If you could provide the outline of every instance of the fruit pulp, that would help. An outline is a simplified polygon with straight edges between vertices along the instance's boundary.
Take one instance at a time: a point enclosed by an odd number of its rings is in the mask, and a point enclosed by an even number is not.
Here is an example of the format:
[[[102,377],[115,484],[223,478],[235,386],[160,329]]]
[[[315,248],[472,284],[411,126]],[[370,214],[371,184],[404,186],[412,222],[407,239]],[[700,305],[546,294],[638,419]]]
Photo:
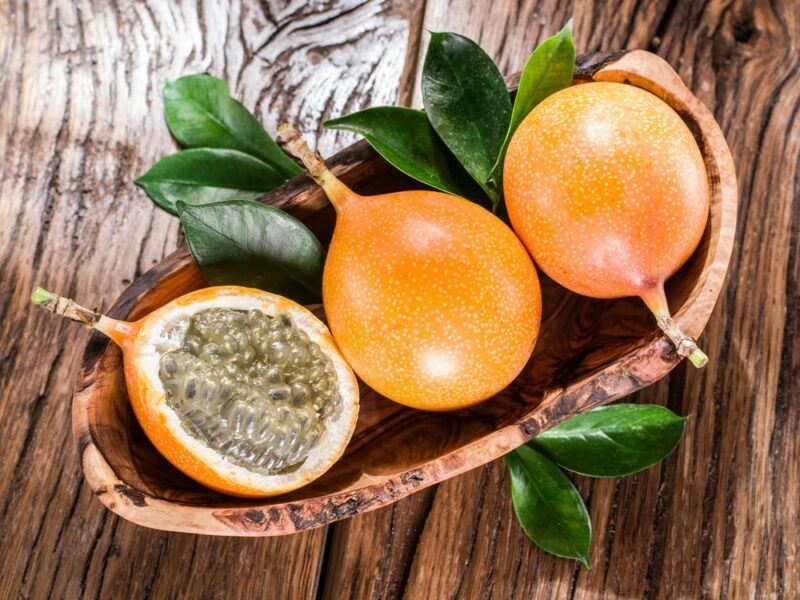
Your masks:
[[[163,353],[160,359],[159,376],[166,392],[167,403],[178,415],[185,430],[239,465],[272,473],[290,472],[301,464],[325,433],[325,420],[341,407],[341,398],[338,392],[336,375],[331,361],[303,330],[298,329],[289,314],[283,313],[273,317],[257,310],[246,311],[218,308],[201,311],[178,321],[166,335],[183,339],[180,347]]]

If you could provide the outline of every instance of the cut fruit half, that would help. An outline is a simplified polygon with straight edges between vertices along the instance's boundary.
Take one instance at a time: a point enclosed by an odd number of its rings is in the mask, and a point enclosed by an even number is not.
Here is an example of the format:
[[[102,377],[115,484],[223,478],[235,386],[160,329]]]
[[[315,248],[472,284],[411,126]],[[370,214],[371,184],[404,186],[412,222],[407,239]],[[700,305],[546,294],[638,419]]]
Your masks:
[[[285,298],[255,289],[231,286],[205,288],[180,297],[133,323],[113,320],[38,288],[31,297],[34,303],[102,331],[121,347],[128,390],[133,410],[146,435],[161,454],[185,474],[208,487],[224,493],[244,497],[265,497],[291,491],[319,477],[341,457],[354,430],[358,414],[358,388],[355,376],[339,352],[326,326],[307,309]]]

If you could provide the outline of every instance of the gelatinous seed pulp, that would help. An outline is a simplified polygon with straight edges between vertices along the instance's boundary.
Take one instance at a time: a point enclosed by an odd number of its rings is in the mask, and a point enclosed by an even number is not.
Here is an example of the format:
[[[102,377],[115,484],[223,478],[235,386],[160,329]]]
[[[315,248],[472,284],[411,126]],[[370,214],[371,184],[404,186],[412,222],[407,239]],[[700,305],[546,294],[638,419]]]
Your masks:
[[[186,330],[182,346],[161,355],[159,375],[166,392],[167,403],[178,415],[185,430],[240,466],[269,474],[288,472],[300,466],[325,433],[325,420],[338,412],[341,406],[336,374],[332,361],[287,314],[271,316],[257,310],[245,311],[221,308],[201,311],[174,324],[172,330]]]

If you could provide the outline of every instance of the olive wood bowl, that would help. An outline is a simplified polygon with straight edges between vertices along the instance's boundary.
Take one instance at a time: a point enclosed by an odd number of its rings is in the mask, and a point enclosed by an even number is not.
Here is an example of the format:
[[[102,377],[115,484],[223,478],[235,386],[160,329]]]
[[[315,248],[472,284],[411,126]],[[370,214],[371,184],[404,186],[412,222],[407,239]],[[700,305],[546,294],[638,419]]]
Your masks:
[[[264,536],[294,533],[382,507],[405,496],[501,457],[542,431],[574,415],[625,396],[660,379],[681,360],[639,299],[597,300],[575,295],[542,276],[544,313],[541,334],[532,359],[515,382],[497,396],[471,409],[448,413],[429,413],[406,408],[383,398],[362,384],[361,408],[357,428],[344,456],[320,479],[290,494],[259,500],[233,498],[206,489],[172,467],[147,440],[134,417],[127,395],[119,349],[105,338],[94,333],[85,351],[73,401],[73,429],[86,480],[105,506],[134,523],[157,529],[231,536]],[[687,89],[673,69],[655,54],[639,51],[589,54],[579,58],[574,84],[592,80],[621,82],[651,91],[671,105],[690,127],[703,154],[711,188],[710,217],[700,245],[684,267],[668,281],[667,291],[675,319],[681,330],[695,337],[701,333],[720,294],[733,244],[737,207],[737,187],[732,159],[722,133],[709,110]],[[137,319],[177,297],[206,285],[185,245],[133,282],[109,311],[114,318]],[[362,194],[421,187],[397,172],[363,141],[346,148],[327,162],[335,174]],[[336,215],[319,188],[304,174],[262,197],[265,203],[282,208],[302,220],[327,244]],[[509,88],[515,91],[518,78],[509,79]]]

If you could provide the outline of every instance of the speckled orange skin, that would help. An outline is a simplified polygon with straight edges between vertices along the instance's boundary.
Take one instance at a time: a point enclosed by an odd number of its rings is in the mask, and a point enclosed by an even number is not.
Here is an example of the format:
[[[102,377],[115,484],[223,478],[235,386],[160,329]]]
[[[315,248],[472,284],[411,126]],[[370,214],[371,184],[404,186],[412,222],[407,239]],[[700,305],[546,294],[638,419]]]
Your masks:
[[[337,222],[324,270],[323,299],[329,326],[342,353],[359,376],[382,395],[410,407],[438,411],[464,408],[489,398],[507,386],[523,369],[533,350],[540,324],[541,300],[538,278],[531,260],[512,230],[483,208],[463,199],[433,191],[409,191],[370,197],[358,197],[334,179],[323,186],[337,208]]]
[[[667,313],[662,289],[664,281],[686,261],[700,241],[709,213],[709,188],[702,155],[690,131],[678,115],[658,97],[631,85],[596,82],[573,86],[548,97],[530,113],[513,136],[504,164],[504,193],[512,225],[540,267],[563,286],[583,295],[604,298],[640,295],[657,314]]]

